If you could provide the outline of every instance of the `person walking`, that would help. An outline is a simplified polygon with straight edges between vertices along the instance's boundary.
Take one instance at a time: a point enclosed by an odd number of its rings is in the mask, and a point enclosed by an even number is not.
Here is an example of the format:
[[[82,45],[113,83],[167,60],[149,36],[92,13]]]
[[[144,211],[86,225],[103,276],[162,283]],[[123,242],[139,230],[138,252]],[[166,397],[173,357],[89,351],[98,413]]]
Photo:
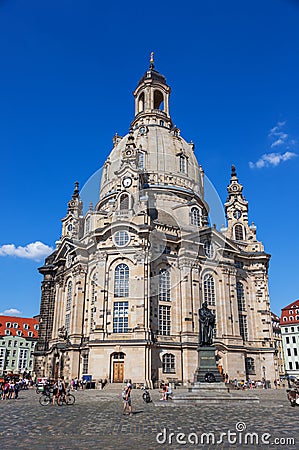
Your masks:
[[[132,386],[130,382],[128,382],[123,392],[123,399],[124,403],[123,408],[123,415],[127,414],[126,413],[127,407],[129,410],[129,415],[132,416],[133,414],[132,409],[131,394]]]

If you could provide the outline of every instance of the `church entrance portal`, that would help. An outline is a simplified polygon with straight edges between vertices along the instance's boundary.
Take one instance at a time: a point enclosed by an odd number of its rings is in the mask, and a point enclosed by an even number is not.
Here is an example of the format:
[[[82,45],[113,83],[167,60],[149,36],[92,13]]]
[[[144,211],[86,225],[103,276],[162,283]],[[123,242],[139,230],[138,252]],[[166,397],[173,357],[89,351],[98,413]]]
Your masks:
[[[113,382],[116,383],[123,383],[124,379],[124,353],[120,352],[122,353],[114,353],[113,356]]]

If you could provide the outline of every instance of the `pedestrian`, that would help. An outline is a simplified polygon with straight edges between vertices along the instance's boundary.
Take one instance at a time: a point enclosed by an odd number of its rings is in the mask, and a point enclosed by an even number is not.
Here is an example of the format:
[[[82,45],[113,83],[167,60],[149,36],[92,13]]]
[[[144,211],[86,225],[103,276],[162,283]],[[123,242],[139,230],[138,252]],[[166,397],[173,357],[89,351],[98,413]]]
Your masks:
[[[16,382],[15,386],[15,390],[14,391],[15,395],[14,398],[17,399],[18,399],[19,387],[19,382]]]
[[[129,415],[132,416],[133,414],[132,409],[131,394],[132,386],[130,382],[128,382],[123,391],[122,395],[124,403],[123,408],[123,414],[124,416],[126,414],[127,406],[129,410]]]
[[[53,386],[53,390],[52,405],[55,405],[55,400],[57,399],[58,395],[58,384],[56,380],[55,379]]]

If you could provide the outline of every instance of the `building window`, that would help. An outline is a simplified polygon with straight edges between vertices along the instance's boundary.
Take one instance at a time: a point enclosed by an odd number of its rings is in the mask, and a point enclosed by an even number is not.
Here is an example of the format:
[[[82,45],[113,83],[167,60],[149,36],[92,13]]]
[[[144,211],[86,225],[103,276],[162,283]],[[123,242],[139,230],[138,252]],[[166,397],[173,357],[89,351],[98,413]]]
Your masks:
[[[17,347],[18,342],[16,341],[14,341],[14,347]]]
[[[10,330],[6,329],[5,331],[5,335],[10,335],[10,333],[11,335]]]
[[[123,230],[119,231],[114,234],[114,242],[116,246],[122,247],[126,246],[129,242],[130,240],[130,236],[128,232]]]
[[[297,360],[295,363],[295,369],[298,370],[299,368],[299,364]]]
[[[245,360],[246,374],[249,375],[255,375],[255,363],[254,358],[250,357],[246,357]]]
[[[66,314],[65,319],[65,327],[67,334],[69,334],[70,328],[70,314]]]
[[[291,331],[293,334],[294,331],[294,327],[291,327]]]
[[[287,317],[283,317],[283,321],[287,321]]]
[[[160,305],[159,308],[159,334],[162,335],[168,336],[170,335],[171,321],[171,317],[170,315],[171,311],[170,306]]]
[[[14,328],[18,328],[18,323],[14,323],[13,326]]]
[[[293,316],[290,316],[289,319],[291,321],[293,321],[294,320]]]
[[[204,253],[206,257],[211,259],[212,258],[214,257],[214,248],[212,242],[208,240],[207,239],[204,243]]]
[[[1,348],[0,351],[0,369],[4,370],[2,369],[4,369],[5,361],[5,356],[6,350],[5,348]]]
[[[129,267],[125,264],[120,264],[115,268],[114,285],[114,296],[117,297],[128,297],[129,295]]]
[[[124,333],[128,332],[128,301],[125,301],[121,302],[114,302],[113,326],[113,332],[116,333]]]
[[[120,209],[121,210],[128,210],[129,208],[129,195],[125,193],[121,194],[119,201]]]
[[[18,350],[13,350],[12,356],[15,357],[16,357],[17,351]]]
[[[71,308],[72,299],[73,291],[73,286],[72,281],[69,281],[68,285],[67,286],[67,298],[66,309],[68,312]]]
[[[239,320],[240,334],[244,341],[247,341],[248,339],[248,332],[247,321],[247,317],[244,315],[239,314]]]
[[[91,219],[89,215],[86,219],[85,226],[85,232],[87,235],[90,231]]]
[[[160,269],[159,274],[159,301],[169,301],[171,300],[170,295],[170,274],[169,270],[165,269]]]
[[[83,362],[82,366],[83,374],[87,375],[89,370],[88,358],[88,354],[83,354]]]
[[[145,155],[143,151],[139,151],[138,154],[138,168],[139,170],[143,170],[145,167]]]
[[[289,314],[293,314],[293,311],[291,310],[289,310]]]
[[[31,331],[28,332],[28,337],[33,337],[33,332]]]
[[[184,155],[180,155],[179,158],[179,171],[182,173],[187,173],[187,160],[185,156]]]
[[[234,227],[235,239],[236,240],[244,240],[244,230],[242,225],[238,224]]]
[[[162,356],[162,372],[165,373],[175,373],[175,357],[173,354],[167,353]]]
[[[97,278],[95,273],[94,275],[91,282],[91,299],[90,318],[90,326],[91,330],[93,330],[94,324],[94,314],[95,310],[96,310],[94,306],[96,299],[96,280]]]
[[[292,362],[289,362],[289,370],[293,370],[293,367]]]
[[[12,341],[10,339],[8,342],[8,346],[11,346],[12,345]]]
[[[10,328],[11,327],[11,323],[10,322],[6,322],[6,328]]]
[[[286,339],[286,343],[289,344],[289,337],[287,335]]]
[[[23,327],[23,328],[27,330],[28,328],[29,330],[29,325],[28,324],[24,324]]]
[[[21,330],[17,330],[16,333],[17,336],[22,336],[22,331]]]
[[[204,277],[203,281],[204,301],[206,301],[207,302],[209,306],[215,306],[216,302],[215,301],[215,290],[214,279],[212,275],[210,274],[205,274]]]
[[[242,283],[241,282],[237,282],[236,287],[237,295],[238,309],[240,313],[240,311],[244,311],[246,310],[245,301],[244,288]]]
[[[296,343],[296,336],[292,336],[292,342],[295,343]]]
[[[201,221],[200,210],[198,208],[194,207],[192,208],[191,209],[191,225],[200,226],[201,226]]]
[[[20,349],[19,352],[18,364],[18,368],[19,370],[23,370],[27,368],[28,354],[28,349]]]
[[[292,350],[294,351],[294,356],[297,356],[298,355],[298,351],[296,347]]]
[[[35,330],[39,330],[39,325],[37,324],[35,324],[34,327]]]

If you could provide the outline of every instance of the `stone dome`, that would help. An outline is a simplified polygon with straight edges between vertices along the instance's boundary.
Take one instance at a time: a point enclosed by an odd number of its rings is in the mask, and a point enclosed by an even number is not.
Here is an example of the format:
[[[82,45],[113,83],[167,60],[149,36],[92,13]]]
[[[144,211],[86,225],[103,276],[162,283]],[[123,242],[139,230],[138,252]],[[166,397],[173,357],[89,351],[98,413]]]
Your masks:
[[[147,174],[148,185],[162,185],[184,190],[192,191],[200,197],[203,195],[203,189],[201,171],[194,153],[194,148],[193,144],[188,143],[179,135],[179,131],[176,127],[171,130],[165,126],[156,124],[145,125],[136,123],[134,131],[121,138],[117,136],[115,146],[112,150],[105,164],[101,183],[100,198],[115,189],[118,179],[117,173],[120,169],[122,163],[122,159],[129,137],[134,138],[134,143],[136,151],[137,167],[139,171]]]

